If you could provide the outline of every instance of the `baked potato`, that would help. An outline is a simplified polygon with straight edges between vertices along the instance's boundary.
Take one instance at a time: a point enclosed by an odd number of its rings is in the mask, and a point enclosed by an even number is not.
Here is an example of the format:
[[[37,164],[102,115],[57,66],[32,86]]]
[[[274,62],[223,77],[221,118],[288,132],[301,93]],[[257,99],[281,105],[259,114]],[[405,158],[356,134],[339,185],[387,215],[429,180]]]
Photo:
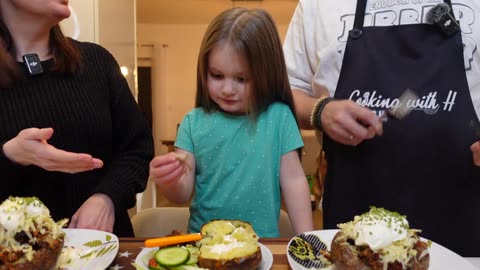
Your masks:
[[[257,269],[262,259],[262,255],[258,241],[258,237],[253,228],[248,222],[237,220],[214,220],[202,226],[201,231],[203,238],[198,243],[200,247],[200,253],[198,257],[198,266],[214,270],[230,270]]]
[[[418,239],[413,247],[416,251],[416,255],[410,257],[409,261],[404,265],[398,261],[390,262],[387,263],[387,268],[384,268],[384,262],[382,259],[382,252],[374,252],[368,245],[356,246],[353,240],[348,238],[342,231],[339,231],[332,240],[331,247],[330,257],[332,261],[339,270],[382,270],[386,269],[391,270],[426,270],[429,266],[429,253],[424,253],[428,248],[428,244]]]
[[[48,210],[42,202],[34,197],[25,198],[15,197],[10,197],[0,205],[0,270],[48,270],[54,267],[61,252],[64,244],[65,235],[61,228],[69,221],[65,219],[57,223],[53,221]]]
[[[429,243],[422,241],[418,235],[419,230],[409,229],[405,216],[402,216],[395,212],[391,212],[382,208],[376,208],[372,207],[370,211],[360,216],[355,217],[354,221],[338,225],[341,229],[334,237],[331,244],[330,257],[338,270],[424,270],[428,269],[430,257],[428,249]]]

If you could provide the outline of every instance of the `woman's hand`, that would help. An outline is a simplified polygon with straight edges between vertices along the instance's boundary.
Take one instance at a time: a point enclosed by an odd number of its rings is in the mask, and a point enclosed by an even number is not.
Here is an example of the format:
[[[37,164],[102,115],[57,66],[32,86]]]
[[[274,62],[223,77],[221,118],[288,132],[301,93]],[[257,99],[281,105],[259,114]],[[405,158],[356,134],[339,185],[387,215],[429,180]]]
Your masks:
[[[69,228],[75,228],[92,229],[104,231],[109,232],[113,232],[113,228],[115,221],[115,207],[111,199],[107,195],[98,193],[97,194],[93,194],[90,198],[86,200],[73,216],[69,224]]]
[[[92,170],[103,167],[103,162],[99,159],[93,158],[90,154],[68,152],[58,149],[46,142],[53,136],[53,128],[29,128],[23,130],[15,137],[4,144],[3,149],[5,156],[15,163],[25,166],[32,165],[38,166],[48,171],[57,171],[69,173],[75,173]]]
[[[473,162],[476,166],[480,166],[480,141],[477,141],[470,146],[470,150],[472,151],[473,157]]]
[[[150,163],[150,175],[155,183],[162,185],[174,182],[179,180],[190,168],[186,160],[187,155],[174,152],[169,152],[169,153],[155,157]]]
[[[325,106],[321,114],[322,129],[332,139],[342,144],[356,146],[366,139],[370,139],[377,135],[382,135],[383,131],[382,123],[377,115],[375,115],[373,111],[361,106],[350,100],[333,100]]]

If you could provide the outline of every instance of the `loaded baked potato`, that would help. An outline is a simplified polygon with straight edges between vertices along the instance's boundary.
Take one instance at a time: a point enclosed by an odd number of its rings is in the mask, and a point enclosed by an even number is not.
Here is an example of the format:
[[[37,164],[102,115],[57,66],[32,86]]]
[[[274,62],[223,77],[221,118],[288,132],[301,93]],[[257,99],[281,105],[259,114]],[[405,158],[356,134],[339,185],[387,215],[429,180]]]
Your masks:
[[[429,243],[421,240],[418,235],[419,230],[410,229],[405,216],[380,208],[376,208],[372,207],[369,212],[355,217],[354,221],[338,225],[341,229],[332,239],[330,256],[337,269],[342,270],[426,270],[429,266],[429,255],[428,251]]]
[[[262,259],[262,255],[258,241],[258,237],[250,223],[238,220],[214,220],[202,226],[201,233],[203,238],[198,243],[200,247],[200,253],[198,257],[198,265],[201,267],[216,270],[232,270],[255,269],[258,267]]]
[[[17,197],[10,197],[0,205],[0,270],[49,270],[54,266],[62,250],[65,236],[62,227],[68,222],[67,218],[56,223],[50,216],[49,211],[41,201],[34,197],[23,198]]]

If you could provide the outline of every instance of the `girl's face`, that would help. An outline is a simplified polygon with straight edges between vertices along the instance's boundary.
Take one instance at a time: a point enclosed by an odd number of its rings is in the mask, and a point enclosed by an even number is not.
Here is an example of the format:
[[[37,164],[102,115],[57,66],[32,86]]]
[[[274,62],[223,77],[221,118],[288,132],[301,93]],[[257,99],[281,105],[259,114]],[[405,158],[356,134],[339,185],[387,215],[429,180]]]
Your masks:
[[[57,23],[64,19],[68,18],[70,15],[70,10],[68,6],[68,0],[0,0],[9,2],[10,10],[14,11],[19,16],[26,19],[33,18],[31,19],[40,18],[43,20],[47,19],[53,24]]]
[[[223,110],[228,113],[235,114],[245,114],[248,110],[248,102],[250,94],[254,87],[251,77],[251,72],[249,67],[245,58],[236,51],[227,43],[214,47],[209,54],[208,58],[207,85],[210,96],[217,105]]]

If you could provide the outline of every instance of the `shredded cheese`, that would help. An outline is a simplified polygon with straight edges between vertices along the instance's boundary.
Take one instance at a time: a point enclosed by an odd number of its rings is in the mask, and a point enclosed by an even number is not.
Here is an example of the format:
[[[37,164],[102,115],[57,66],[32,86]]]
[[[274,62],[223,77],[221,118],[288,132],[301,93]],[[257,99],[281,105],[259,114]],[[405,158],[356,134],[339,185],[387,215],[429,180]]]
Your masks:
[[[51,217],[48,209],[37,197],[10,197],[0,205],[0,237],[0,244],[5,250],[9,250],[13,252],[21,252],[27,260],[32,261],[34,252],[32,245],[38,242],[39,239],[47,236],[52,239],[56,239],[63,234],[62,228],[68,221],[68,219],[63,219],[56,223]],[[15,236],[23,231],[29,240],[25,243],[21,243],[16,240]]]

